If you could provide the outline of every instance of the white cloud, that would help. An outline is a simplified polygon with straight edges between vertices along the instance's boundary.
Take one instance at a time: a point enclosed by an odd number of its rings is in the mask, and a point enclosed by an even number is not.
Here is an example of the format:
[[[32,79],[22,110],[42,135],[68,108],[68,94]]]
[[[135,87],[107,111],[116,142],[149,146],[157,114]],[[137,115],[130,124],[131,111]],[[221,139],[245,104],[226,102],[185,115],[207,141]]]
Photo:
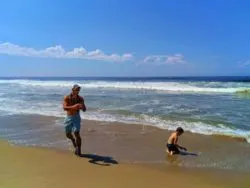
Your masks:
[[[238,64],[240,67],[245,67],[250,65],[250,60],[245,60],[247,61],[239,61]]]
[[[187,62],[184,59],[183,55],[179,54],[175,54],[173,55],[154,55],[145,57],[143,61],[144,63],[161,64],[182,64]]]
[[[39,50],[33,48],[23,47],[15,44],[9,43],[0,43],[0,54],[10,55],[15,56],[38,57],[62,58],[81,59],[107,61],[117,62],[128,61],[133,60],[133,55],[128,53],[122,55],[114,54],[108,55],[106,54],[102,51],[98,49],[93,51],[88,51],[84,48],[83,47],[75,48],[71,51],[67,51],[60,45],[49,47],[45,49]]]

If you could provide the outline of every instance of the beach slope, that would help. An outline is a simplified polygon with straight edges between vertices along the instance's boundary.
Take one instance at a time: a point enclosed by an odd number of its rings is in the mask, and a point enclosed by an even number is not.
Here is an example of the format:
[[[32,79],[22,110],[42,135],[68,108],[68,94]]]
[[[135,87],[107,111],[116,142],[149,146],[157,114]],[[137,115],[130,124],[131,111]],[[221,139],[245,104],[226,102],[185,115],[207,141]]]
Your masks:
[[[7,142],[1,141],[0,146],[1,153],[0,158],[0,188],[57,188],[80,187],[96,188],[99,187],[106,188],[141,187],[145,188],[160,187],[181,187],[192,188],[197,187],[201,188],[212,187],[238,187],[240,182],[241,187],[248,187],[249,185],[246,177],[238,178],[231,178],[226,181],[221,178],[216,178],[213,173],[203,172],[196,170],[189,170],[188,173],[184,170],[170,167],[163,170],[140,165],[120,164],[113,159],[106,159],[106,161],[101,161],[102,157],[100,156],[96,158],[86,155],[82,158],[74,156],[73,154],[67,151],[55,150],[40,148],[22,147],[9,145]]]

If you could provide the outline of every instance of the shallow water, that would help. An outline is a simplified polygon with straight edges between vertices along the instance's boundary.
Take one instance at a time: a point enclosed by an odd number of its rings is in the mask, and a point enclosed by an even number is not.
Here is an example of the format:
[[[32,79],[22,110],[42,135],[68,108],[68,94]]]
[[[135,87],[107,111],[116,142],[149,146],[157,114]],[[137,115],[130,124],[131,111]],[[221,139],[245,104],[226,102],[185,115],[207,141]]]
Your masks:
[[[0,81],[0,116],[15,114],[46,115],[57,117],[64,117],[64,112],[62,109],[62,100],[64,95],[69,94],[71,87],[74,83],[79,83],[82,87],[81,95],[84,96],[88,110],[84,115],[84,119],[112,122],[118,121],[119,122],[143,124],[155,126],[163,129],[174,130],[177,126],[181,126],[186,130],[193,132],[209,135],[214,134],[219,134],[235,136],[240,136],[250,140],[250,128],[249,124],[250,118],[249,112],[250,108],[250,97],[249,93],[250,85],[249,78],[243,77],[210,77],[186,78],[181,78],[1,78]]]
[[[121,163],[158,164],[163,164],[181,167],[194,168],[209,168],[216,169],[233,170],[250,172],[249,152],[250,144],[237,141],[229,137],[208,136],[196,134],[192,134],[187,132],[179,139],[180,144],[188,148],[188,152],[198,154],[196,155],[177,155],[169,157],[165,151],[165,142],[170,133],[160,129],[154,128],[150,126],[127,124],[98,122],[84,120],[82,126],[83,152],[89,154],[96,154],[102,156],[113,158]],[[30,115],[12,115],[0,118],[0,138],[8,140],[13,144],[28,146],[56,148],[59,149],[74,151],[72,145],[66,138],[64,134],[63,118],[58,118],[46,116]]]

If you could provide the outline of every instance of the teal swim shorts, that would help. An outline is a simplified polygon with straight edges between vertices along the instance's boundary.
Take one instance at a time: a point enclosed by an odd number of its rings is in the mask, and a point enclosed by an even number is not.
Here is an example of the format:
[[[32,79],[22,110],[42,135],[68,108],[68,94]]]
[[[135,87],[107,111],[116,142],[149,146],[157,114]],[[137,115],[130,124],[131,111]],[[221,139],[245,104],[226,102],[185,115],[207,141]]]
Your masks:
[[[71,131],[77,132],[75,131],[79,132],[80,131],[81,123],[81,118],[79,113],[75,114],[77,115],[69,116],[69,115],[65,118],[64,122],[65,128],[65,132],[68,133],[73,132]]]

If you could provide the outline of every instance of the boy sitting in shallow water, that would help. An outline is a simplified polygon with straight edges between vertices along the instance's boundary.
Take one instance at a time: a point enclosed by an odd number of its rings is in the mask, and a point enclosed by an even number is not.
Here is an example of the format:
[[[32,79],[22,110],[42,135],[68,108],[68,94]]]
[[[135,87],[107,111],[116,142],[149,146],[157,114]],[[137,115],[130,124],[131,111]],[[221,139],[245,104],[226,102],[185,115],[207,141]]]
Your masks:
[[[179,149],[186,150],[184,151],[188,150],[186,148],[181,146],[177,144],[178,140],[178,137],[182,135],[184,132],[184,130],[180,127],[178,127],[175,132],[172,133],[169,138],[167,144],[167,152],[171,155],[175,154],[179,154],[180,153]]]

